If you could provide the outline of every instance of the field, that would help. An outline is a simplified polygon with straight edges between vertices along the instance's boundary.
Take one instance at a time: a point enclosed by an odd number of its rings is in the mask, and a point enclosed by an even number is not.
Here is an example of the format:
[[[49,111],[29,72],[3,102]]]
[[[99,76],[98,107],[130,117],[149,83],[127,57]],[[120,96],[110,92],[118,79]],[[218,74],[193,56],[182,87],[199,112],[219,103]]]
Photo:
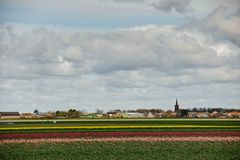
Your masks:
[[[161,119],[103,119],[95,120],[97,119],[77,120],[72,120],[66,121],[68,120],[38,120],[34,121],[30,120],[20,121],[0,121],[0,133],[17,133],[21,132],[25,133],[32,132],[65,132],[74,131],[78,132],[87,131],[240,131],[240,120],[211,120],[202,119],[198,120],[184,119],[171,120]]]
[[[101,159],[108,160],[123,160],[127,159],[138,160],[142,159],[147,160],[160,159],[164,160],[169,159],[169,160],[176,159],[189,159],[194,160],[205,159],[218,160],[225,159],[223,160],[230,159],[235,160],[239,159],[240,142],[173,142],[107,142],[96,142],[88,143],[80,142],[76,143],[42,143],[37,145],[29,143],[21,144],[12,144],[0,145],[0,151],[1,159],[9,159],[7,160],[16,159],[20,160],[33,159],[80,159],[97,160]]]
[[[28,120],[20,121],[16,120],[0,121],[0,159],[90,159],[180,159],[239,159],[240,155],[240,120],[235,120],[199,119],[195,120],[187,119],[177,119],[173,120],[163,119],[101,119],[98,120],[94,119],[78,120]]]

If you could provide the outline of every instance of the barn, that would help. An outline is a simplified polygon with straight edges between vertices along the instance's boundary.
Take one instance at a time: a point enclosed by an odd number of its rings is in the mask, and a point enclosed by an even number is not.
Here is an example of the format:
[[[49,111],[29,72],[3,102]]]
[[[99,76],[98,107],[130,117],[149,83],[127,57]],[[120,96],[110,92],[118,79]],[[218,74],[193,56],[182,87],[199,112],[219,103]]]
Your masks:
[[[13,118],[20,118],[20,116],[19,112],[0,112],[0,119],[4,119]]]

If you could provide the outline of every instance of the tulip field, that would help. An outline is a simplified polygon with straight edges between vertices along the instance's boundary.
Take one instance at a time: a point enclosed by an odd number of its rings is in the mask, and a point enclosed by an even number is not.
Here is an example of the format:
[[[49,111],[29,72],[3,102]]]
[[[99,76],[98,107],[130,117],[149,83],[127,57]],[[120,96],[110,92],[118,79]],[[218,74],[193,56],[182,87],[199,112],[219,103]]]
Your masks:
[[[18,120],[8,121],[0,120],[0,159],[89,159],[87,160],[96,159],[166,159],[240,159],[240,121],[235,119],[222,120],[214,119],[199,119],[197,120],[187,119],[100,119],[75,119],[71,120],[26,120],[22,121]]]

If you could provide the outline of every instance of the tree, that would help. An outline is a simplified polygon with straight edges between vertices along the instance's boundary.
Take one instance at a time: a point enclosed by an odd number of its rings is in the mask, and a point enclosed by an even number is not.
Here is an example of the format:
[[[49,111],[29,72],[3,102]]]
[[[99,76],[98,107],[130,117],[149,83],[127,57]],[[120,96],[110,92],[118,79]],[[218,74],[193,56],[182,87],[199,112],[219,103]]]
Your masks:
[[[113,112],[120,113],[121,113],[121,110],[120,109],[116,109],[114,110],[113,111]]]
[[[103,110],[98,108],[96,110],[97,115],[98,114],[103,114]]]
[[[35,115],[39,115],[39,111],[36,109],[35,108],[34,113]]]
[[[69,109],[68,112],[68,118],[78,118],[79,116],[79,112],[78,112],[74,109]]]
[[[198,110],[195,106],[192,110],[192,112],[197,112]]]
[[[181,117],[187,117],[188,115],[188,111],[186,109],[182,109],[184,110],[181,110]]]
[[[56,111],[55,116],[55,118],[60,118],[58,117],[62,118],[66,118],[68,115],[66,111]]]

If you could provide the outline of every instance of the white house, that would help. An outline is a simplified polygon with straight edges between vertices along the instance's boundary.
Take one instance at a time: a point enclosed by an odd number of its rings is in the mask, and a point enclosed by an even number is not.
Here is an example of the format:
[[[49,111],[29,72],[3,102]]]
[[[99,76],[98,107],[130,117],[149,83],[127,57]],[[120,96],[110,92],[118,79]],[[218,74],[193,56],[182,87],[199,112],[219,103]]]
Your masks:
[[[147,118],[154,118],[154,114],[153,116],[152,112],[150,112],[147,114]]]

